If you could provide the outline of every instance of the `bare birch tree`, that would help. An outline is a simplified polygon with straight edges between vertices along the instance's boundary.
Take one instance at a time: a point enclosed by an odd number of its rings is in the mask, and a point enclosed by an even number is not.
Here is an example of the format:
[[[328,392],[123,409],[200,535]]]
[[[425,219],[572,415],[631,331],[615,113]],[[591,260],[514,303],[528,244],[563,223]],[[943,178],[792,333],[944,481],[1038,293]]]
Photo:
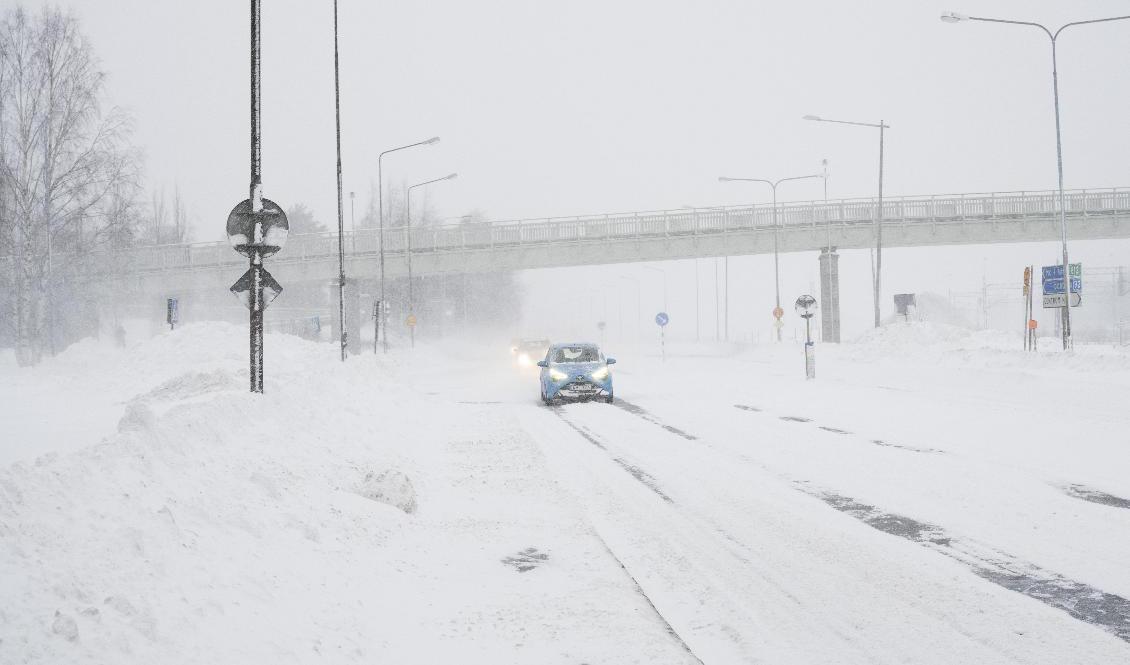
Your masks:
[[[37,362],[45,351],[53,351],[56,342],[54,321],[60,305],[53,296],[66,280],[69,293],[78,285],[72,269],[77,256],[100,243],[123,237],[122,223],[123,199],[135,196],[139,157],[127,144],[130,131],[128,118],[116,108],[103,111],[105,77],[74,16],[49,7],[34,15],[21,8],[9,9],[0,21],[0,243],[0,255],[6,255],[14,302],[10,306],[18,362],[25,365]]]

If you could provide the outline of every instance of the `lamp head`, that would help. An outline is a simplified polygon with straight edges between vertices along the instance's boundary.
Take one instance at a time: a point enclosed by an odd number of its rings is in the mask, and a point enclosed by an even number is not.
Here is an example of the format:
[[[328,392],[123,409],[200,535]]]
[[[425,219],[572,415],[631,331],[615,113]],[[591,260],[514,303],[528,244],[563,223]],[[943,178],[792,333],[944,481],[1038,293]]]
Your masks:
[[[955,23],[968,20],[970,18],[966,15],[960,14],[953,12],[947,12],[940,15],[940,20],[947,23]]]
[[[443,179],[447,180],[451,180],[457,178],[458,174],[456,173],[452,173],[450,174]]]
[[[440,141],[440,137],[439,136],[435,136],[423,142],[423,144],[428,145],[434,144],[439,142]]]
[[[734,180],[731,178],[723,176],[722,176],[718,178],[719,183],[720,182],[728,182]]]
[[[805,115],[802,119],[810,121],[820,121],[823,119],[819,116],[813,115]]]

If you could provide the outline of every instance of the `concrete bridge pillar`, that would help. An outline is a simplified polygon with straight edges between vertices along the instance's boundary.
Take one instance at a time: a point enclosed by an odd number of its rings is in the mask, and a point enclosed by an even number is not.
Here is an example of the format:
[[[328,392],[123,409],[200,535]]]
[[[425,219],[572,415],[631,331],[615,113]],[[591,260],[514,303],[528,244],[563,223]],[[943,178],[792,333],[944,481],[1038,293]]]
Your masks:
[[[821,280],[821,307],[822,341],[840,343],[840,317],[839,294],[838,255],[835,247],[826,247],[821,249],[819,257]]]

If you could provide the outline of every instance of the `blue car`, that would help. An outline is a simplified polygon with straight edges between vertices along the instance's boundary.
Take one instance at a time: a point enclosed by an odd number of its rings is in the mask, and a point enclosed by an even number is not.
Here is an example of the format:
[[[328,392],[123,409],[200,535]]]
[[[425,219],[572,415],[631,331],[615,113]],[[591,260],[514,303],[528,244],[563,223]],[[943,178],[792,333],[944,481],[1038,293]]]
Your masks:
[[[612,372],[609,366],[617,362],[614,358],[605,358],[596,344],[590,343],[551,344],[544,359],[536,363],[540,368],[541,399],[546,405],[559,401],[585,401],[597,399],[612,403],[614,398]]]

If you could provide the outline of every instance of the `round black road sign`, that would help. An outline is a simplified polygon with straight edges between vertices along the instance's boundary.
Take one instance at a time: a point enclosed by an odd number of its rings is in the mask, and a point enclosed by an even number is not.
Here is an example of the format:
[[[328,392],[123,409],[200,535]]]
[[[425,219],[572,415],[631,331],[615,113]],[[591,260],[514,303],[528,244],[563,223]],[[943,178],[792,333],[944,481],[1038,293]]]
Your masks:
[[[289,223],[283,210],[273,201],[263,198],[263,210],[257,215],[253,213],[250,200],[246,199],[235,206],[229,214],[227,221],[226,230],[230,245],[238,252],[249,257],[253,249],[257,248],[262,257],[270,256],[282,249],[286,242],[289,231]],[[262,229],[261,240],[256,244],[254,230],[257,217],[261,221]]]

